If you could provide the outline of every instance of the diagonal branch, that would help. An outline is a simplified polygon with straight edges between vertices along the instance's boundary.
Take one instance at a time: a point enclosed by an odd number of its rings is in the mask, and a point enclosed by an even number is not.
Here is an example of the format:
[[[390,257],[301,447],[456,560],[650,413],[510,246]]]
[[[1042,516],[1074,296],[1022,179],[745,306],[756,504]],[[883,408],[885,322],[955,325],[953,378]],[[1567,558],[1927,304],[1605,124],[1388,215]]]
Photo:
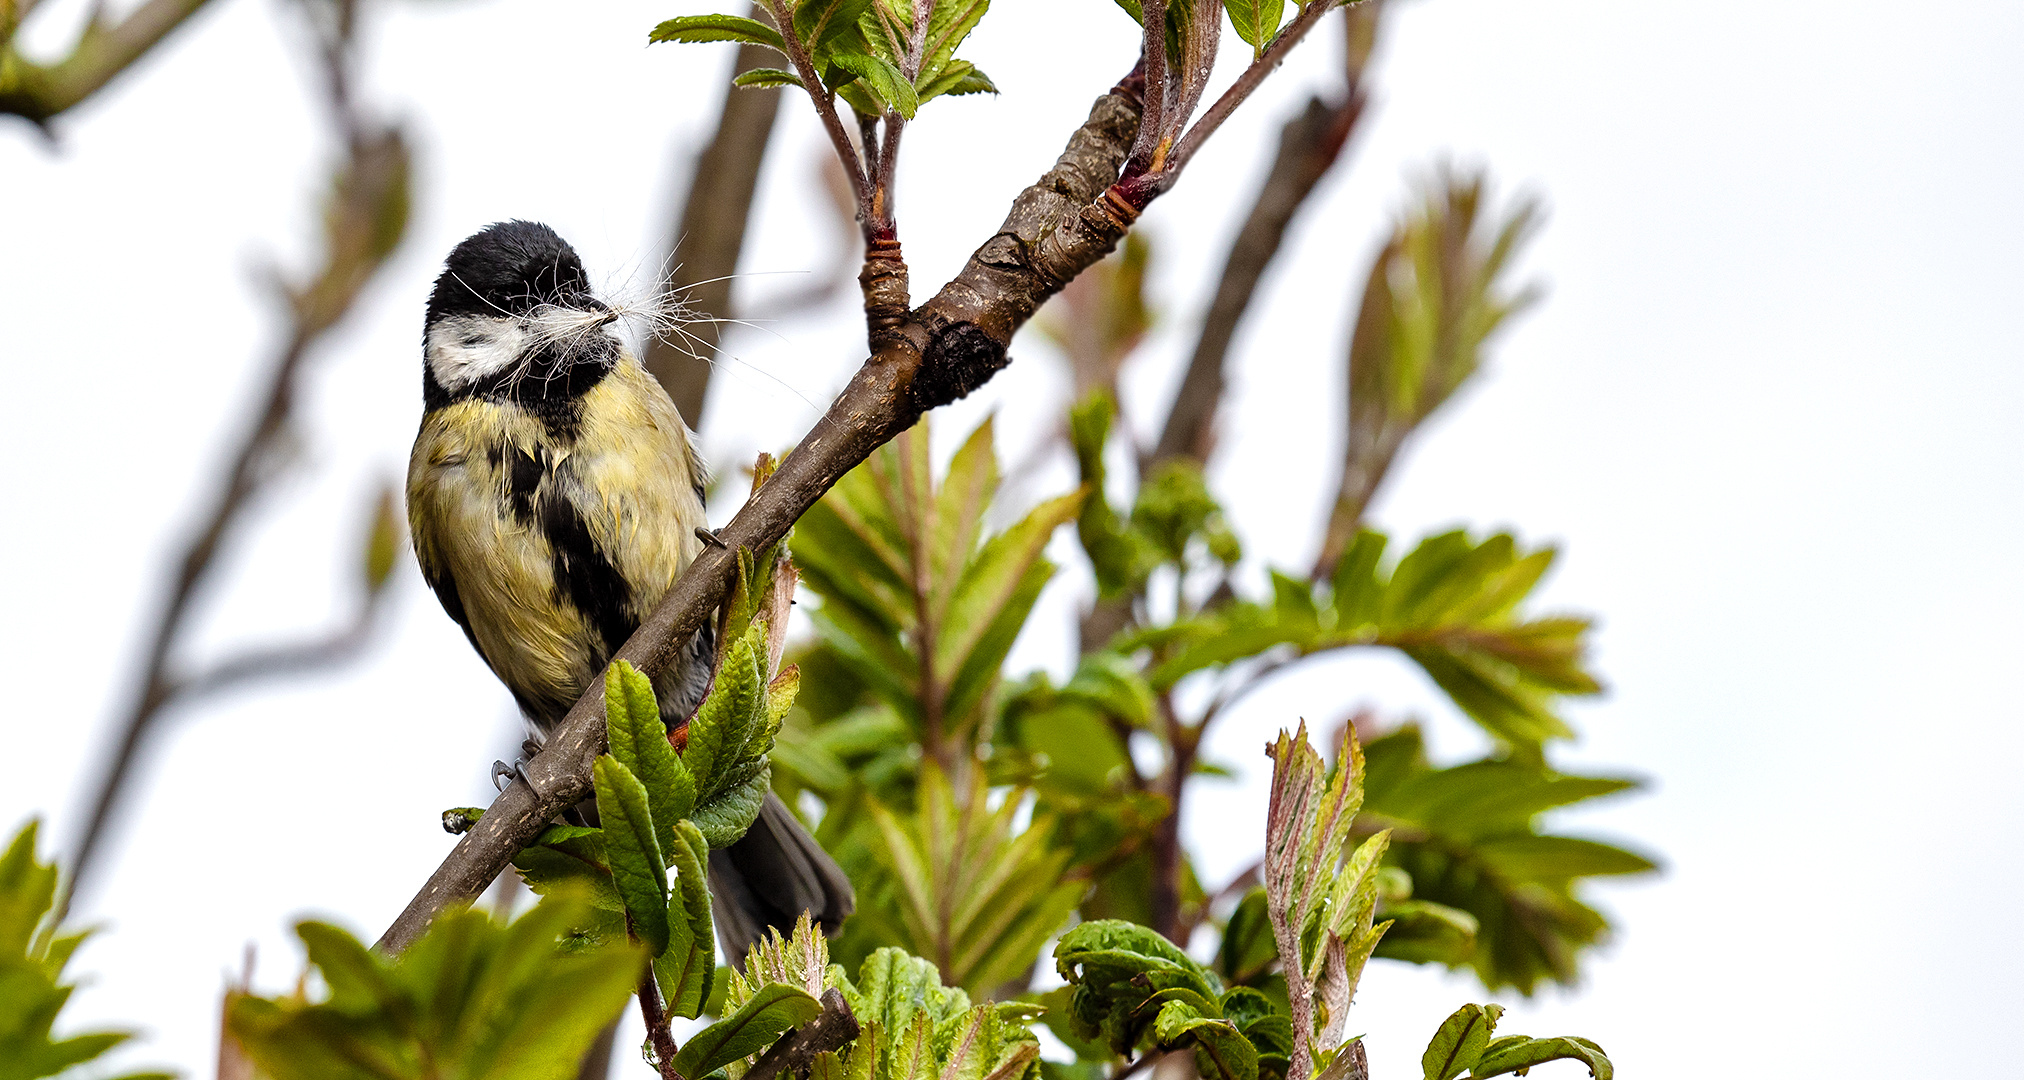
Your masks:
[[[15,28],[9,25],[0,36],[0,112],[21,116],[40,126],[86,99],[128,68],[208,2],[204,0],[149,0],[116,24],[106,25],[95,10],[69,56],[50,65],[31,63],[14,52],[10,39]]]
[[[1333,107],[1313,97],[1303,111],[1285,124],[1273,166],[1229,253],[1193,355],[1148,466],[1181,456],[1205,462],[1211,449],[1213,420],[1225,388],[1224,364],[1237,329],[1267,268],[1277,253],[1294,216],[1340,154],[1365,102],[1359,91]]]

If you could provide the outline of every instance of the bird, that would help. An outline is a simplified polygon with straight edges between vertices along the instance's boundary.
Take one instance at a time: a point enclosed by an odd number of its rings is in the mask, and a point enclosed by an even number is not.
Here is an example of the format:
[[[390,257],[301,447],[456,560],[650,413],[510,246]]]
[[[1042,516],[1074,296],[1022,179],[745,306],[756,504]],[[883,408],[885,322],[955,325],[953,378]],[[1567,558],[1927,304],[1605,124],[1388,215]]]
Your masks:
[[[451,251],[428,299],[423,336],[423,416],[410,461],[406,490],[413,547],[424,578],[479,655],[510,691],[531,730],[530,748],[541,745],[706,542],[705,473],[690,430],[667,394],[612,327],[623,314],[594,294],[578,253],[549,226],[514,219],[490,225],[462,241]],[[744,838],[711,854],[709,874],[719,941],[735,964],[770,926],[786,934],[804,910],[831,934],[856,906],[850,880],[778,797],[771,792]],[[653,682],[663,723],[678,730],[700,703],[709,686],[715,642],[707,624]]]

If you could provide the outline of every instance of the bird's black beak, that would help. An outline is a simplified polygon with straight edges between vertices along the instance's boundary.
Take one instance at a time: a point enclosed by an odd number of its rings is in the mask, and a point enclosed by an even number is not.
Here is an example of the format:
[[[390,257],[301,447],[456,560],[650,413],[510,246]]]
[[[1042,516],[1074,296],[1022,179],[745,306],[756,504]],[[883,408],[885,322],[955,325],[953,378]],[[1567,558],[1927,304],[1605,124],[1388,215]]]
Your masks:
[[[602,322],[607,323],[616,320],[619,316],[611,307],[588,292],[573,292],[564,299],[564,305],[582,311],[595,312],[603,317]]]

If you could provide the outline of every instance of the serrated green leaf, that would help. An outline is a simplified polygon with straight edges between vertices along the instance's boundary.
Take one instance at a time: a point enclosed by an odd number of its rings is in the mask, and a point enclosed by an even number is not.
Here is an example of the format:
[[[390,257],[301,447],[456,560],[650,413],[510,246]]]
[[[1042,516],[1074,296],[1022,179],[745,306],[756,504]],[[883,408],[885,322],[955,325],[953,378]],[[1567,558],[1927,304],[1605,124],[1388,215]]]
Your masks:
[[[885,58],[867,53],[838,52],[829,57],[829,62],[838,68],[857,76],[883,107],[875,112],[893,111],[908,119],[913,118],[919,106],[919,98],[913,86],[893,63]]]
[[[758,816],[770,787],[771,764],[763,759],[755,763],[749,763],[731,785],[697,806],[692,819],[713,850],[728,847],[744,836]]]
[[[650,32],[649,43],[674,42],[693,43],[727,41],[746,42],[766,46],[785,55],[786,47],[783,38],[775,28],[752,19],[724,14],[708,14],[674,18],[661,22]]]
[[[1195,1046],[1197,1070],[1205,1080],[1258,1080],[1258,1051],[1237,1029],[1233,1022],[1218,1016],[1207,1016],[1184,1001],[1172,1000],[1161,1006],[1154,1023],[1154,1036],[1160,1046],[1166,1047]]]
[[[800,988],[774,983],[763,987],[733,1014],[697,1033],[681,1049],[674,1062],[675,1071],[686,1077],[705,1077],[723,1067],[765,1049],[788,1030],[814,1019],[821,1011],[820,1002]]]
[[[841,43],[857,43],[860,47],[856,51],[862,52],[863,37],[858,23],[871,7],[872,0],[798,0],[792,19],[798,37],[818,64],[830,61],[833,49]]]
[[[801,78],[791,72],[780,69],[763,67],[745,70],[733,78],[733,85],[743,88],[770,88],[791,86],[798,88],[804,88]]]
[[[919,93],[922,103],[940,96],[963,96],[981,93],[998,94],[999,89],[988,75],[967,61],[955,61],[948,65],[937,75],[921,84]]]
[[[612,877],[632,927],[651,955],[661,955],[668,947],[666,862],[660,848],[645,786],[612,755],[600,755],[594,766],[596,802],[603,828]]]
[[[692,775],[699,805],[709,804],[726,786],[738,782],[732,777],[752,754],[752,744],[765,716],[763,666],[757,633],[749,632],[732,641],[725,653],[713,686],[689,726],[689,741],[682,757]]]
[[[612,756],[641,782],[647,793],[662,853],[671,851],[675,823],[691,813],[695,803],[697,785],[668,738],[653,686],[646,676],[624,660],[615,661],[606,671],[606,721],[608,745]]]
[[[699,1015],[709,998],[715,971],[715,944],[710,896],[707,888],[708,843],[699,827],[686,819],[678,824],[670,861],[676,873],[669,901],[670,944],[665,953],[655,959],[655,969],[669,1013],[689,1019]]]

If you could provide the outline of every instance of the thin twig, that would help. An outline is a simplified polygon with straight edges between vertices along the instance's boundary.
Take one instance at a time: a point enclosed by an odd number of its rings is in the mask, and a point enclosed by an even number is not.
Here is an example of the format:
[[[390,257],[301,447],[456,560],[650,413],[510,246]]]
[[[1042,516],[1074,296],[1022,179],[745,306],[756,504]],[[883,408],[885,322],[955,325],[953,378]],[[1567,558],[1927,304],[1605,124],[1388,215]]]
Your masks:
[[[1129,177],[1146,172],[1166,131],[1166,102],[1170,79],[1165,28],[1167,0],[1144,0],[1141,6],[1142,20],[1142,64],[1144,75],[1144,118],[1124,173]]]
[[[673,1066],[679,1049],[668,1026],[668,1019],[653,968],[649,963],[643,975],[636,993],[641,1014],[654,1054],[656,1068],[665,1080],[684,1080]]]
[[[1160,173],[1162,190],[1169,188],[1186,164],[1207,140],[1284,60],[1327,11],[1339,6],[1340,0],[1312,0],[1283,28],[1266,49],[1210,107],[1186,133],[1167,156],[1164,169]]]
[[[1341,103],[1330,106],[1317,97],[1283,127],[1275,161],[1240,231],[1233,242],[1189,364],[1158,441],[1142,469],[1144,474],[1160,463],[1180,456],[1206,463],[1213,441],[1213,422],[1225,388],[1224,366],[1236,331],[1267,269],[1279,250],[1293,217],[1336,161],[1362,109],[1364,97],[1354,87]]]
[[[858,155],[834,106],[834,94],[825,88],[817,72],[805,43],[801,41],[794,26],[790,7],[781,0],[767,0],[786,47],[788,56],[821,120],[839,160],[850,179],[857,201],[861,225],[868,229],[871,218],[871,194],[865,159]]]

